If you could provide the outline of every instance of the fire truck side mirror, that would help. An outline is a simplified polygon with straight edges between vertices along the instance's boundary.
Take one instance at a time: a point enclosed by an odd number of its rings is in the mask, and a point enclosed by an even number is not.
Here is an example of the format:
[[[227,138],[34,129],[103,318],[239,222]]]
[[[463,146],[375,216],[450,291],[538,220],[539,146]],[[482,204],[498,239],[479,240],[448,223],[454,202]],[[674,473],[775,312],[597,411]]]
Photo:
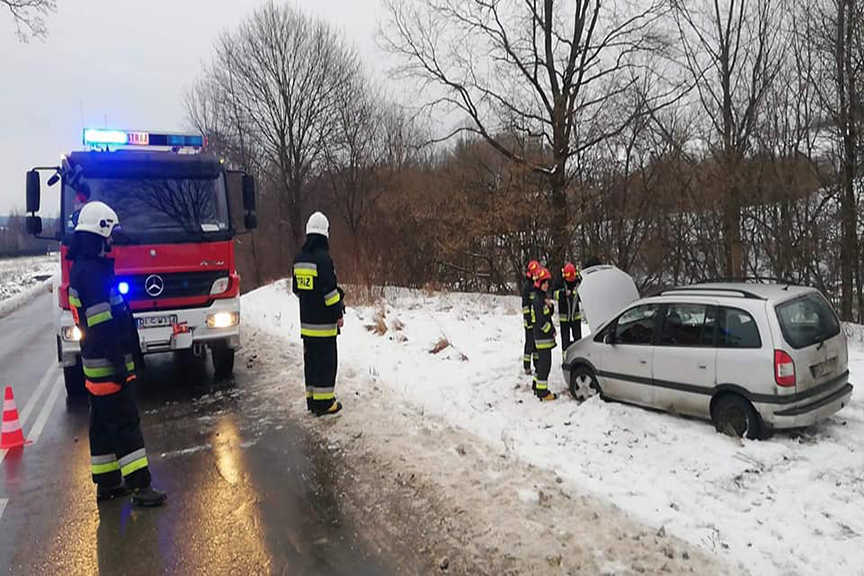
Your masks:
[[[40,199],[41,195],[40,184],[40,178],[39,174],[36,170],[27,171],[26,182],[26,211],[31,214],[39,211],[40,207]]]
[[[242,181],[243,202],[245,213],[244,222],[244,226],[248,231],[257,228],[256,199],[256,194],[254,177],[248,174],[243,174]]]
[[[254,177],[248,174],[244,174],[242,178],[243,206],[245,210],[250,213],[254,213],[256,210],[256,193]]]
[[[25,226],[28,233],[34,236],[37,236],[41,234],[43,229],[42,225],[42,221],[41,217],[37,216],[27,216],[25,220]]]

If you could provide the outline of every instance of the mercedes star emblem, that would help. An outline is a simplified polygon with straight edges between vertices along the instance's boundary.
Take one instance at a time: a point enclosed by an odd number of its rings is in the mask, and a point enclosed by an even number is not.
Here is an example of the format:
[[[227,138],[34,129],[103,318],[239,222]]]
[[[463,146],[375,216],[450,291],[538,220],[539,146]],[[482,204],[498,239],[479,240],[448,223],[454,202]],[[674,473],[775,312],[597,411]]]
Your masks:
[[[158,275],[151,275],[146,278],[144,287],[148,295],[155,298],[161,295],[164,290],[164,281],[162,277]]]

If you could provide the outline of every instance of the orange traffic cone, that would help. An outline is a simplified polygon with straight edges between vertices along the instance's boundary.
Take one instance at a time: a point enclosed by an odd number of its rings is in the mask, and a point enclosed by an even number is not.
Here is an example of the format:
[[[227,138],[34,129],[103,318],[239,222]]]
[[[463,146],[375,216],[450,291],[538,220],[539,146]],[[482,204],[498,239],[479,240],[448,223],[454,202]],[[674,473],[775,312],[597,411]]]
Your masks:
[[[22,446],[26,443],[21,426],[11,386],[6,386],[5,391],[2,418],[2,431],[0,431],[0,449],[10,449]]]

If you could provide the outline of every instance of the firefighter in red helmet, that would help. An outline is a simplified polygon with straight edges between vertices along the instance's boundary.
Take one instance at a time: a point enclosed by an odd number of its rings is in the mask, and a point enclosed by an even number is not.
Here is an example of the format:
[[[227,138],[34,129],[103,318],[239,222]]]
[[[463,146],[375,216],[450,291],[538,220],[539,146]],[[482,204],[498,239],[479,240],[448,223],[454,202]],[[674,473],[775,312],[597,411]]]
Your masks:
[[[535,292],[534,287],[534,277],[536,273],[541,267],[540,263],[536,260],[531,260],[527,266],[525,276],[526,278],[522,288],[522,303],[523,325],[525,333],[525,340],[523,352],[523,371],[528,375],[532,374],[532,358],[536,359],[534,347],[534,342],[532,316],[532,305]]]
[[[552,351],[556,346],[555,330],[553,322],[554,304],[549,294],[551,275],[548,269],[541,267],[534,279],[535,294],[532,311],[534,341],[537,357],[535,368],[534,387],[535,394],[542,401],[556,400],[557,396],[548,390],[548,379],[552,363]]]
[[[561,282],[554,293],[556,302],[557,300],[562,346],[565,351],[570,344],[581,339],[581,317],[579,297],[577,292],[581,277],[578,268],[571,262],[567,262],[563,268]]]

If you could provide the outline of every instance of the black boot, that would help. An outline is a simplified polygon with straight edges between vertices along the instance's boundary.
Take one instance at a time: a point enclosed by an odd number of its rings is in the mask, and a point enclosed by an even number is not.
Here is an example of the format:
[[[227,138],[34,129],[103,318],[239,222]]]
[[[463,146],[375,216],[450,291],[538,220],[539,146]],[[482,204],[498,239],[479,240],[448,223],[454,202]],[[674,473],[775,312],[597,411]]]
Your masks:
[[[102,502],[118,498],[127,496],[130,494],[130,490],[122,483],[115,486],[111,486],[97,485],[97,502]]]
[[[329,406],[329,408],[323,411],[315,412],[316,417],[317,416],[332,415],[338,413],[342,408],[341,402],[335,401]]]
[[[132,504],[141,507],[157,507],[162,505],[167,499],[167,494],[163,492],[156,490],[151,487],[134,489],[131,498]]]

